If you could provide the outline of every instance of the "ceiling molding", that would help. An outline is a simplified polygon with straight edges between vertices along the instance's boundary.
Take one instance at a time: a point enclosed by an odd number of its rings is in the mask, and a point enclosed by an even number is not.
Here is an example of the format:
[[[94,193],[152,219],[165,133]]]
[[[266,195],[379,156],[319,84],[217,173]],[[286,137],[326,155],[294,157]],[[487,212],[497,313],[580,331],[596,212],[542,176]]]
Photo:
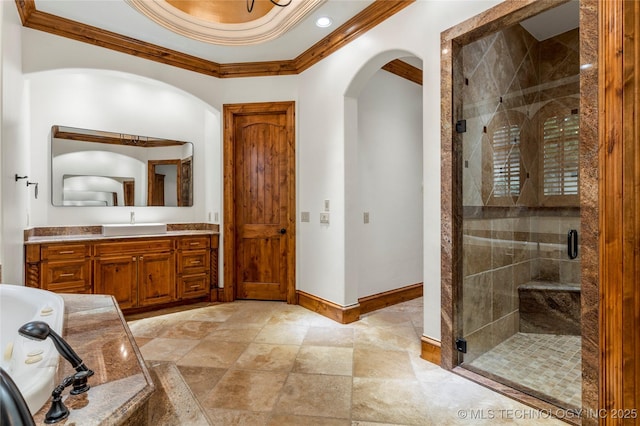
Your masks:
[[[207,61],[200,58],[162,47],[125,36],[54,15],[36,10],[34,5],[30,13],[20,13],[25,27],[42,31],[135,56],[219,78],[219,64],[211,61]],[[34,0],[16,0],[19,7],[21,3],[25,4],[34,3]]]
[[[296,66],[298,73],[302,72],[321,60],[338,50],[387,19],[414,2],[416,0],[376,0],[376,1],[356,15],[295,59]]]
[[[161,26],[185,37],[208,43],[223,45],[248,45],[262,43],[277,38],[289,30],[327,0],[292,0],[288,7],[274,7],[266,14],[245,22],[237,23],[223,23],[194,16],[175,7],[167,1],[123,0],[137,11]]]
[[[35,0],[15,0],[23,26],[128,54],[153,61],[220,78],[289,75],[300,73],[352,41],[396,13],[413,3],[416,0],[377,0],[316,44],[293,60],[221,64],[200,58],[78,22],[36,10]]]
[[[407,63],[399,59],[397,59],[388,63],[382,67],[382,69],[389,72],[413,82],[419,85],[423,85],[423,72],[422,70]]]

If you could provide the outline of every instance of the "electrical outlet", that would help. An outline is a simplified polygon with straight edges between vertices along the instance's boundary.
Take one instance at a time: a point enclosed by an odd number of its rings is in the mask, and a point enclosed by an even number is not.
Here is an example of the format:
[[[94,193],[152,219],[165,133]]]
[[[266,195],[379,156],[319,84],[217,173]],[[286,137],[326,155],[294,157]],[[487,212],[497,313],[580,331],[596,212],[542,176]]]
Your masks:
[[[216,212],[214,214],[214,223],[218,223],[219,221],[219,214],[220,213]]]
[[[310,212],[301,212],[301,222],[310,222]]]
[[[329,224],[330,220],[329,215],[329,213],[320,213],[320,223],[323,224]]]
[[[363,218],[364,224],[368,224],[369,222],[369,212],[364,212],[363,214]]]

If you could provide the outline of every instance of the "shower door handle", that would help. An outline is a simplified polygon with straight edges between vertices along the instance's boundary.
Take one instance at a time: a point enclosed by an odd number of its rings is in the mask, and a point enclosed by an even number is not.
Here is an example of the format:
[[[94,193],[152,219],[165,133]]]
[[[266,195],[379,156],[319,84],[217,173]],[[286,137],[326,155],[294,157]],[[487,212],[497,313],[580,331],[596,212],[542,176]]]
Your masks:
[[[572,229],[568,232],[567,241],[567,250],[569,259],[576,259],[578,255],[578,232]]]

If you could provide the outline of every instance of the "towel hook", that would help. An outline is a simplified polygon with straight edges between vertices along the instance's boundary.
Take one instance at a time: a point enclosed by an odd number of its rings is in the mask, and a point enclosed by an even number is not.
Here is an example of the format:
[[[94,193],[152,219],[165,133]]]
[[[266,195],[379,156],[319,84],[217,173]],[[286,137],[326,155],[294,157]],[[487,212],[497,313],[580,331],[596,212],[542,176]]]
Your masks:
[[[39,198],[38,197],[38,182],[31,182],[27,181],[26,184],[27,188],[28,187],[32,185],[35,185],[35,191],[34,196],[35,194],[35,199]]]

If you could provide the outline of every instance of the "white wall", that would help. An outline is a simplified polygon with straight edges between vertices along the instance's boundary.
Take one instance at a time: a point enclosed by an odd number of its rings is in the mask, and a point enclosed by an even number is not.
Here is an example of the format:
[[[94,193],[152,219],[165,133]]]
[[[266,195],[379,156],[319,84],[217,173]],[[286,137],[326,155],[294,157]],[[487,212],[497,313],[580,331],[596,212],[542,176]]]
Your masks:
[[[358,246],[358,298],[422,282],[423,278],[423,247],[422,152],[422,86],[387,72],[380,70],[369,80],[358,98],[358,190],[360,210],[356,213],[360,216]],[[364,224],[363,212],[369,212],[369,224]]]
[[[194,192],[200,187],[204,197],[194,193],[194,209],[201,209],[203,216],[189,216],[184,208],[173,209],[169,207],[136,209],[136,221],[158,221],[171,222],[176,216],[180,222],[197,221],[215,222],[216,213],[219,218],[218,223],[222,223],[222,156],[220,115],[224,104],[292,100],[297,100],[297,76],[219,79],[165,65],[34,30],[23,28],[22,32],[23,44],[22,70],[26,75],[34,76],[42,72],[56,70],[63,73],[80,69],[82,75],[104,74],[106,70],[120,72],[109,74],[123,76],[121,84],[127,83],[134,91],[143,88],[139,81],[162,86],[165,92],[188,93],[202,100],[207,108],[203,108],[189,119],[205,124],[197,130],[203,132],[199,138],[201,144],[194,147],[194,161],[205,158],[209,159],[196,175],[194,162]],[[148,126],[151,120],[160,121],[144,108],[145,99],[134,103],[142,108],[133,111],[132,119],[123,121],[142,131],[117,130],[127,133],[161,137],[169,137],[164,134],[141,132],[157,129],[155,125]],[[95,215],[84,208],[79,213],[62,218],[67,224],[71,221],[82,223],[103,223],[106,219]],[[123,208],[121,214],[108,209],[109,222],[125,222],[129,220],[129,210]],[[145,125],[135,126],[136,117],[141,117]],[[96,87],[101,92],[108,92],[108,86]],[[223,275],[221,267],[219,282],[223,285]],[[124,110],[131,111],[132,105],[124,105]],[[223,265],[223,253],[220,251],[220,265]],[[181,131],[186,123],[174,128]],[[199,182],[204,183],[209,189],[204,190]],[[224,235],[221,235],[220,246],[224,244]],[[120,120],[114,120],[120,130]],[[195,202],[205,204],[196,207]],[[21,263],[22,259],[12,259]],[[65,212],[71,213],[70,207]],[[42,141],[40,134],[38,141]]]
[[[177,183],[177,165],[157,165],[155,168],[156,173],[164,175],[164,196],[165,206],[177,206],[177,196],[178,192]],[[205,221],[204,219],[201,221]]]
[[[111,198],[114,191],[117,195],[121,206],[124,200],[124,193],[122,183],[117,179],[126,178],[134,181],[135,205],[142,205],[146,204],[147,176],[147,163],[132,157],[118,153],[98,150],[87,150],[79,152],[72,152],[51,156],[51,192],[43,196],[49,195],[51,202],[54,206],[64,206],[64,201],[75,200],[108,199],[108,205],[113,205]],[[78,191],[95,192],[95,197],[82,197]],[[73,197],[74,193],[81,197]],[[117,178],[110,179],[106,177]]]
[[[440,335],[440,32],[496,4],[499,0],[437,1],[419,0],[298,76],[227,79],[217,79],[32,30],[22,29],[24,73],[67,68],[89,68],[121,71],[161,81],[198,97],[214,110],[200,112],[199,140],[204,146],[196,147],[195,158],[201,150],[214,158],[201,173],[215,189],[205,196],[202,212],[221,211],[221,170],[209,171],[221,164],[219,142],[210,140],[214,134],[219,138],[222,131],[219,124],[204,117],[211,114],[218,119],[223,103],[232,103],[289,100],[297,100],[297,211],[311,211],[312,222],[298,225],[297,285],[299,289],[345,306],[356,302],[358,295],[352,249],[346,250],[347,231],[362,220],[360,214],[347,217],[347,203],[353,203],[352,191],[357,188],[357,153],[357,127],[353,113],[357,111],[354,99],[369,78],[387,61],[401,56],[414,55],[422,59],[424,64],[423,107],[424,233],[425,335],[438,339]],[[31,123],[34,135],[29,144],[36,158],[33,170],[39,179],[45,179],[46,165],[41,158],[46,134],[44,122]],[[331,200],[331,224],[320,225],[318,218],[325,199]],[[148,123],[140,113],[144,126],[123,118],[123,123],[138,129],[127,133],[146,134]],[[15,220],[13,227],[22,228],[24,224],[17,211],[2,220]],[[20,155],[5,157],[3,152],[3,162],[19,165]],[[86,213],[70,215],[66,220],[83,221]],[[19,145],[30,140],[23,135],[10,142]],[[22,259],[15,256],[3,261],[22,265]],[[47,212],[59,224],[64,220],[55,212]],[[17,15],[13,2],[8,2],[15,19]],[[3,150],[7,143],[3,124]],[[31,211],[44,207],[39,201]],[[3,190],[9,185],[5,175]],[[6,233],[2,238],[6,253]],[[7,196],[3,192],[3,203],[7,203]],[[91,217],[86,222],[94,222],[97,218]],[[127,221],[128,213],[120,219]]]
[[[470,1],[423,1],[414,3],[300,75],[299,133],[304,140],[299,149],[300,163],[300,210],[312,211],[312,218],[321,210],[323,199],[332,199],[331,225],[326,229],[316,222],[301,225],[300,247],[302,262],[298,285],[303,290],[345,306],[355,303],[358,294],[353,284],[354,274],[346,268],[353,253],[346,253],[344,243],[349,225],[360,222],[361,217],[347,217],[345,211],[350,199],[347,195],[357,181],[357,166],[353,177],[352,164],[357,161],[353,146],[356,142],[350,139],[358,133],[353,128],[353,102],[345,97],[357,93],[375,71],[390,59],[411,54],[421,58],[424,64],[423,95],[424,260],[425,294],[424,335],[439,340],[440,333],[440,127],[440,32],[498,3],[492,0]],[[350,84],[357,76],[360,80],[355,87]],[[368,74],[366,79],[359,78]]]
[[[166,84],[129,74],[100,70],[73,69],[32,73],[25,76],[30,88],[31,151],[30,160],[33,179],[39,182],[43,189],[39,198],[30,200],[31,226],[128,222],[131,210],[135,211],[137,220],[141,222],[206,222],[205,199],[210,196],[218,200],[222,197],[218,189],[202,178],[206,164],[219,163],[220,157],[207,158],[204,152],[206,122],[204,111],[211,108],[197,98]],[[56,207],[51,204],[51,183],[50,138],[52,125],[57,125],[186,141],[194,143],[194,180],[202,183],[194,187],[194,205],[188,208],[85,207]],[[220,146],[219,134],[216,139],[209,142]]]
[[[15,181],[14,177],[16,173],[22,176],[29,175],[28,149],[29,127],[25,118],[28,114],[27,99],[28,87],[23,86],[21,65],[22,59],[21,49],[22,49],[21,25],[15,3],[4,1],[0,3],[2,10],[2,21],[0,26],[2,62],[1,78],[2,128],[0,140],[2,180],[1,187],[1,213],[2,217],[1,246],[2,282],[17,284],[23,283],[23,231],[27,224],[27,200],[34,195],[34,187],[26,188],[26,180]]]

